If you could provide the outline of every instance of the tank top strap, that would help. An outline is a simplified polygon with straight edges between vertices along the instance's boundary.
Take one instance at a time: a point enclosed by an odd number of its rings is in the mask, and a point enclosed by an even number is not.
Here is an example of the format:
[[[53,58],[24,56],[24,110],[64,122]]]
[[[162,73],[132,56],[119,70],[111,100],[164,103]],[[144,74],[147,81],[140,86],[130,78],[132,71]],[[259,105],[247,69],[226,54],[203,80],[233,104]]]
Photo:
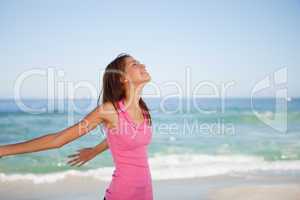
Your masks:
[[[124,99],[122,99],[118,101],[119,108],[119,112],[121,115],[122,116],[131,124],[133,125],[137,125],[139,124],[137,124],[132,120],[127,111],[125,105]],[[142,124],[146,121],[146,117],[147,117],[145,112],[143,111],[145,110],[142,110],[142,114],[144,119],[143,118],[143,122],[140,125]]]
[[[125,108],[124,99],[122,99],[118,101],[119,111],[121,113],[126,114],[127,113]]]
[[[132,123],[128,114],[128,113],[125,108],[124,99],[122,99],[118,101],[119,111],[119,116],[123,119],[127,120],[128,122]]]

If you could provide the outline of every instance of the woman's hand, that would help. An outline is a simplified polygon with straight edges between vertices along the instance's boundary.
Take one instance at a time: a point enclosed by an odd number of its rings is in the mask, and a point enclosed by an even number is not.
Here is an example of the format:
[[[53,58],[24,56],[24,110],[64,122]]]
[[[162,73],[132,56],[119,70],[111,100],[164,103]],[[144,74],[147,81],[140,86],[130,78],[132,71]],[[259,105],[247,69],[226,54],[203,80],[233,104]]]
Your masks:
[[[72,160],[68,161],[68,165],[69,164],[72,166],[79,164],[77,167],[81,166],[88,161],[92,159],[97,155],[103,152],[109,148],[109,146],[106,139],[103,140],[103,141],[94,147],[92,148],[85,148],[78,150],[79,153],[68,156],[70,158],[72,158]],[[78,163],[82,163],[80,164]]]
[[[67,156],[70,158],[73,158],[67,163],[70,164],[72,166],[79,164],[78,167],[82,166],[84,164],[95,157],[97,154],[97,153],[94,148],[84,148],[77,151],[80,152],[72,155]]]

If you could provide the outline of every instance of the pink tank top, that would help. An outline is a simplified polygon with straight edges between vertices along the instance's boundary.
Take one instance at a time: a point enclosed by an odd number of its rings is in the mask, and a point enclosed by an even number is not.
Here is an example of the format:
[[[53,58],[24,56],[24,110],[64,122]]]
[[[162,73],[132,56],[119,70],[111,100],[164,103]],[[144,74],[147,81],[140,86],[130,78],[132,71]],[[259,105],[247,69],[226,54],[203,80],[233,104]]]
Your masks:
[[[151,174],[148,162],[148,145],[150,144],[152,137],[152,127],[148,124],[145,113],[143,113],[144,119],[142,123],[136,124],[129,115],[125,108],[124,99],[122,99],[116,103],[118,103],[120,109],[118,109],[118,123],[116,128],[110,128],[105,127],[107,139],[115,167],[109,187],[105,191],[105,196],[106,200],[153,200],[152,183]]]

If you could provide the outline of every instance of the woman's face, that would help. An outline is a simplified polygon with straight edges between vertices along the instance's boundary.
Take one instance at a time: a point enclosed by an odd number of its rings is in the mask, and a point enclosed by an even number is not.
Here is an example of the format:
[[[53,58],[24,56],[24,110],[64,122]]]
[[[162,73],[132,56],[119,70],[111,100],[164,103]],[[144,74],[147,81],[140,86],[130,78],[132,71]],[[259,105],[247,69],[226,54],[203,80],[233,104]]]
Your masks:
[[[125,77],[129,82],[134,84],[135,85],[139,85],[150,81],[151,79],[150,75],[149,74],[146,69],[145,65],[141,63],[137,60],[132,57],[126,57],[125,60]]]

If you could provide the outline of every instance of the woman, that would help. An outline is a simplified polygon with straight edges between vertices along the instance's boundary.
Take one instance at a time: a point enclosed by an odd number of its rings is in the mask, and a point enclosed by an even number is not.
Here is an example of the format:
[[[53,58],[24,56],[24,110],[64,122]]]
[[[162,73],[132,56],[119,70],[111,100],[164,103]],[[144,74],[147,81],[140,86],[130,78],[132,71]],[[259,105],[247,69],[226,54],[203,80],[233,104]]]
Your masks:
[[[153,200],[151,172],[148,163],[147,148],[152,138],[152,122],[149,110],[140,95],[145,84],[152,79],[146,70],[144,65],[140,63],[131,56],[127,54],[121,54],[106,67],[103,79],[103,90],[102,105],[99,105],[99,98],[97,107],[83,118],[80,122],[59,132],[53,133],[27,141],[15,144],[0,146],[0,156],[5,156],[40,151],[49,149],[60,148],[84,135],[95,128],[103,122],[107,138],[94,148],[83,149],[78,153],[68,157],[76,157],[68,163],[73,165],[78,164],[82,165],[97,154],[109,148],[112,154],[115,167],[109,187],[105,191],[105,200],[130,200],[134,199],[143,200]]]

